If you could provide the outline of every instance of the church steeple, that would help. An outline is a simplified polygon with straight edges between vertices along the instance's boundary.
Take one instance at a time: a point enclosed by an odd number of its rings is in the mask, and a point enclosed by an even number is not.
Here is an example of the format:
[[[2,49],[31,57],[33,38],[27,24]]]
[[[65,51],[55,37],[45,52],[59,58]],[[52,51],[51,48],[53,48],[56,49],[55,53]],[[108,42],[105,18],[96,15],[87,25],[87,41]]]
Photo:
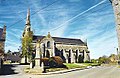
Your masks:
[[[26,25],[30,25],[30,9],[29,7],[27,14],[26,21]]]
[[[25,27],[23,34],[23,38],[25,36],[27,36],[31,33],[33,33],[31,29],[30,18],[30,9],[28,9],[27,14],[26,20]]]

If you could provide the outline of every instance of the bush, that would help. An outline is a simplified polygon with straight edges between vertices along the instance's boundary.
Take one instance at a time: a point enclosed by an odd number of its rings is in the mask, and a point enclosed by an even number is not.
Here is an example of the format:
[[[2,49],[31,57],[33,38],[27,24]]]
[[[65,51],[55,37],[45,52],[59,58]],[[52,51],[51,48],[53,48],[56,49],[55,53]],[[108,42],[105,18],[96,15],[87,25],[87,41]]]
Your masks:
[[[52,67],[62,67],[63,66],[63,62],[62,58],[58,56],[53,56],[55,57],[51,57],[49,60],[49,66]]]
[[[83,63],[91,63],[91,62],[87,60]]]
[[[49,64],[49,58],[45,58],[47,57],[39,59],[41,60],[41,64],[43,61],[44,65],[44,66],[48,66]]]
[[[44,66],[48,66],[53,68],[54,67],[63,67],[63,62],[62,58],[58,56],[53,56],[55,57],[47,58],[46,57],[44,58],[39,59],[41,60],[41,64],[43,61],[44,65]]]

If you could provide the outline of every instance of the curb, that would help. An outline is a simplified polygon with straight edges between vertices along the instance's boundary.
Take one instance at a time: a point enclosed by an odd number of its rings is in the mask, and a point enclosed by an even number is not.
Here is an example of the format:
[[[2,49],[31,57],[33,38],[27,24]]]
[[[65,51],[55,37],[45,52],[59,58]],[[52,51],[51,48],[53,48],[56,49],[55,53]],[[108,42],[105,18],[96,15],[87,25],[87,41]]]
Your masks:
[[[42,73],[39,75],[48,75],[57,74],[61,74],[70,72],[75,71],[87,69],[90,69],[86,67],[87,68],[79,68],[66,70],[60,71],[50,72],[46,73]],[[91,66],[90,68],[92,68]]]

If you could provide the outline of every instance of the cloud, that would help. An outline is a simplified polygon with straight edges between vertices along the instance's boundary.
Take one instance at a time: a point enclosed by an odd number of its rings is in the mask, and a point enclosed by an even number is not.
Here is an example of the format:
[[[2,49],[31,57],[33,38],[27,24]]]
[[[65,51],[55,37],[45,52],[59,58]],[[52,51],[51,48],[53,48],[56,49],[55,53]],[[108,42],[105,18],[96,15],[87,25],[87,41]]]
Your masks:
[[[2,20],[3,18],[8,19],[12,19],[16,17],[14,16],[1,16]]]
[[[68,0],[71,2],[80,2],[82,0]]]
[[[91,10],[105,2],[107,0],[104,0],[95,5],[80,13],[69,19],[63,23],[61,24],[57,27],[56,27],[53,29],[51,30],[56,30],[64,26],[64,24],[68,23],[72,21],[76,18],[82,15]]]
[[[94,39],[94,41],[91,42],[88,42],[88,45],[89,45],[89,49],[91,53],[92,58],[98,58],[98,56],[103,56],[103,55],[106,55],[109,56],[110,54],[116,54],[115,47],[117,47],[117,37],[115,36],[115,33],[108,34],[108,33],[107,34],[104,34],[104,36]],[[109,32],[110,33],[110,32]]]
[[[0,21],[0,26],[2,26],[2,28],[4,24],[8,22],[1,20]]]
[[[18,28],[17,29],[15,28],[13,29],[9,29],[13,32],[17,32],[19,34],[23,33],[23,30]]]
[[[17,29],[12,29],[11,31],[7,31],[6,40],[6,44],[5,42],[6,46],[7,44],[6,49],[10,46],[14,48],[15,49],[16,48],[17,50],[17,47],[21,45],[21,35],[22,37],[21,31],[20,31]],[[17,32],[17,30],[18,30],[18,31]],[[12,49],[12,48],[11,47],[11,49]]]
[[[37,13],[37,14],[39,18],[39,20],[37,21],[41,22],[42,26],[47,26],[46,19],[45,19],[43,14],[39,13]],[[40,8],[42,6],[39,5],[38,7],[37,3],[32,2],[34,7],[37,12],[39,7]]]
[[[18,51],[19,45],[20,47],[20,42],[15,41],[11,39],[7,39],[5,47],[6,52],[9,50],[14,51]]]
[[[50,30],[50,31],[53,36],[55,36],[59,37],[63,36],[64,33],[66,29],[69,25],[69,23],[67,23],[63,25],[63,27],[56,30],[52,30],[54,31]],[[67,18],[63,19],[59,19],[59,22],[57,21],[53,23],[57,23],[53,25],[55,26],[59,25],[61,25],[59,24],[64,23],[64,20],[65,22]]]
[[[111,53],[115,53],[115,48],[113,47],[117,47],[117,37],[115,29],[114,16],[112,15],[115,15],[111,12],[112,11],[108,9],[107,11],[106,11],[91,13],[90,12],[86,14],[88,15],[83,18],[85,19],[80,22],[85,21],[84,23],[79,23],[77,22],[79,26],[78,28],[76,25],[77,29],[78,30],[74,29],[74,26],[75,24],[73,23],[72,27],[73,25],[73,27],[69,28],[70,32],[69,30],[70,34],[67,37],[79,38],[83,40],[83,42],[86,38],[88,41],[88,47],[91,53],[91,58],[98,58],[98,56],[106,55],[110,55]]]
[[[34,29],[35,30],[35,34],[43,35],[47,35],[48,32],[51,32],[51,35],[54,36],[62,36],[64,32],[68,25],[68,23],[64,24],[64,26],[56,31],[57,30],[51,31],[51,29],[55,28],[59,25],[63,23],[68,20],[69,17],[68,12],[69,14],[69,10],[64,9],[67,8],[67,7],[63,5],[64,6],[54,5],[54,7],[51,7],[47,8],[48,11],[45,10],[44,12],[43,10],[44,14],[37,13],[39,14],[35,15],[40,17],[41,18],[37,18],[33,20],[34,26],[33,30]],[[54,9],[56,6],[56,8],[60,8],[62,9],[52,10],[50,9]],[[39,20],[42,22],[37,21],[36,23],[35,20]],[[38,6],[34,4],[37,9]],[[57,32],[59,31],[62,33]]]
[[[73,38],[82,38],[83,40],[86,39],[88,40],[88,44],[92,59],[93,58],[97,58],[97,57],[105,54],[109,54],[113,52],[115,47],[117,46],[117,41],[115,29],[114,18],[112,10],[110,6],[105,6],[101,4],[107,3],[106,0],[102,0],[99,4],[98,2],[100,1],[95,0],[93,1],[89,0],[87,1],[88,3],[91,2],[90,4],[83,4],[86,3],[84,0],[70,0],[68,1],[61,1],[45,9],[45,10],[38,13],[32,16],[32,14],[31,17],[31,25],[33,30],[35,30],[34,34],[41,35],[47,35],[48,31],[50,31],[52,36],[66,37]],[[9,18],[9,16],[11,20],[5,19],[0,19],[0,24],[5,21],[5,23],[6,21],[8,26],[14,22],[24,18],[25,16],[26,18],[27,8],[29,5],[31,9],[31,14],[38,11],[41,7],[46,6],[47,4],[53,2],[51,0],[46,2],[37,0],[35,1],[30,1],[26,0],[28,1],[16,1],[10,2],[8,6],[1,6],[0,9],[0,17],[4,17]],[[6,41],[6,50],[10,49],[13,50],[17,50],[17,46],[18,48],[21,42],[20,43],[20,39],[24,28],[23,26],[25,25],[25,18],[22,23],[18,23],[9,29],[7,29],[7,39],[10,39]],[[93,5],[95,5],[93,7],[89,8],[89,7]],[[10,17],[12,16],[15,16],[15,18]],[[14,4],[18,4],[19,2],[19,6]]]

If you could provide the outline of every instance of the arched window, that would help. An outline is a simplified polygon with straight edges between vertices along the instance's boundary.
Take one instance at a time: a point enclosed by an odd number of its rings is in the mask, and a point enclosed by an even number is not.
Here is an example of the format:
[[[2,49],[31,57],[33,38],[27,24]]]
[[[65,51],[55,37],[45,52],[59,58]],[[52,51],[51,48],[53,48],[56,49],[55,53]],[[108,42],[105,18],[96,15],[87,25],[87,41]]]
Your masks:
[[[50,54],[48,50],[46,52],[46,57],[49,58],[50,58]]]
[[[28,28],[27,31],[30,31],[30,28]]]
[[[50,48],[50,41],[48,41],[47,44],[47,48]]]
[[[43,51],[43,57],[45,57],[45,44],[42,45]]]

